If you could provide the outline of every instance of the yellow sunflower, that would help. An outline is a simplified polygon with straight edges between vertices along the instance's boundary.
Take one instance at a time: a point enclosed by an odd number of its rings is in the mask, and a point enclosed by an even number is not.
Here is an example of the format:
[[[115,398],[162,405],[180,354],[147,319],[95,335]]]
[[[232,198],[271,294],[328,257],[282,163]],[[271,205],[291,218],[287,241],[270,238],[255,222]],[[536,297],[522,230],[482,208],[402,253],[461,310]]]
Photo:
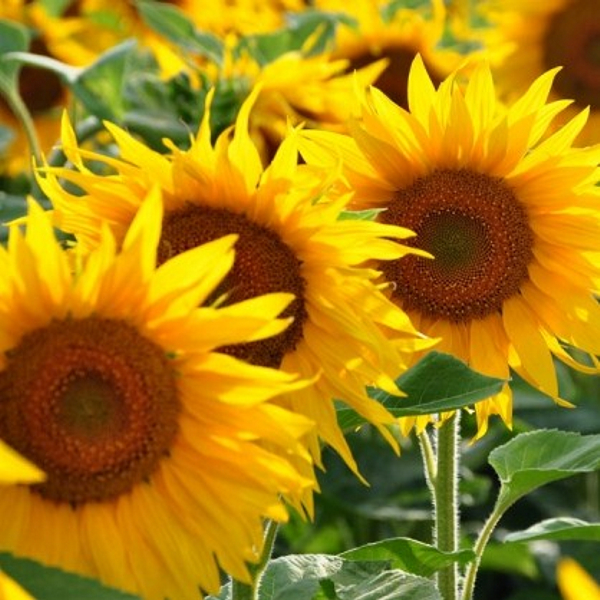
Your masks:
[[[242,35],[269,32],[284,27],[286,23],[285,19],[286,13],[303,11],[308,3],[303,0],[179,0],[176,4],[186,13],[199,29],[212,32],[220,36],[224,36],[233,33]]]
[[[499,91],[503,97],[510,99],[526,90],[531,81],[549,69],[556,67],[563,67],[556,77],[550,99],[566,98],[573,100],[573,106],[564,112],[564,121],[589,105],[591,110],[587,125],[576,140],[579,145],[598,142],[600,134],[600,25],[597,17],[598,3],[594,0],[551,0],[540,2],[533,0],[487,0],[478,4],[478,9],[491,26],[482,29],[482,37],[489,50]]]
[[[351,115],[353,91],[354,85],[366,86],[372,83],[381,71],[382,65],[365,66],[353,74],[348,72],[349,61],[342,59],[332,61],[330,53],[322,53],[308,56],[302,51],[290,51],[263,65],[245,53],[239,60],[226,64],[224,72],[215,75],[215,81],[246,82],[249,87],[261,89],[249,119],[249,129],[265,165],[270,162],[291,124],[304,123],[309,126],[344,132],[346,124]]]
[[[390,239],[412,235],[404,229],[367,221],[338,220],[348,198],[332,202],[321,201],[328,184],[322,173],[298,169],[295,131],[290,134],[267,169],[263,168],[259,155],[248,134],[249,112],[260,90],[254,90],[239,112],[233,135],[226,130],[212,146],[209,119],[210,94],[203,121],[189,151],[183,152],[174,148],[171,158],[155,153],[112,124],[106,124],[120,149],[120,159],[113,159],[80,149],[67,120],[63,132],[63,149],[77,171],[64,168],[43,168],[39,183],[52,202],[57,226],[76,235],[83,247],[95,248],[104,223],[108,225],[120,241],[150,187],[159,184],[165,199],[165,214],[159,252],[160,261],[224,234],[237,232],[236,262],[219,293],[226,303],[251,298],[267,292],[291,292],[297,297],[283,316],[294,316],[294,322],[282,335],[263,342],[226,347],[225,351],[255,363],[280,368],[283,372],[298,373],[308,378],[321,375],[313,387],[286,395],[286,406],[316,422],[319,436],[336,449],[355,471],[356,465],[337,422],[333,399],[340,398],[377,426],[389,438],[386,426],[394,421],[382,405],[366,396],[365,385],[371,384],[397,391],[392,379],[399,375],[412,349],[430,343],[417,334],[405,314],[384,296],[374,281],[380,273],[362,265],[371,255],[383,260],[399,259],[411,250]],[[116,171],[112,176],[98,176],[86,167],[85,160],[101,161]],[[86,194],[76,197],[60,186],[61,177],[79,187]],[[318,461],[320,453],[317,436],[312,434],[307,442]]]
[[[379,218],[382,223],[403,225],[418,233],[410,242],[434,255],[433,262],[414,256],[380,265],[385,275],[394,285],[393,299],[406,310],[416,327],[427,334],[443,338],[440,347],[468,362],[474,369],[496,377],[509,378],[509,367],[561,405],[553,356],[583,371],[597,372],[595,357],[600,351],[600,309],[593,295],[600,283],[600,191],[596,186],[600,148],[575,149],[570,146],[586,121],[585,110],[544,142],[539,142],[552,119],[566,106],[565,102],[545,103],[555,71],[544,74],[507,110],[496,101],[489,66],[478,64],[464,90],[453,73],[436,90],[419,56],[413,62],[408,87],[410,113],[399,107],[374,87],[362,97],[362,109],[350,136],[307,130],[301,151],[309,164],[333,165],[342,160],[342,176],[354,193],[352,207],[384,209]],[[500,414],[506,423],[511,424],[512,399],[508,385],[500,395],[476,404],[479,436],[485,434],[489,414]],[[590,364],[580,364],[568,353],[571,346],[591,355]]]
[[[431,78],[438,84],[465,59],[454,50],[440,47],[446,24],[446,13],[443,0],[427,0],[415,8],[402,7],[397,9],[388,17],[383,14],[388,2],[369,0],[357,0],[351,3],[344,0],[314,0],[315,8],[340,12],[355,20],[355,26],[340,24],[336,32],[333,59],[349,59],[348,71],[363,67],[381,59],[385,60],[385,68],[373,83],[399,105],[407,108],[407,82],[410,65],[416,54],[421,54]]]
[[[557,572],[557,581],[559,589],[564,600],[600,600],[600,587],[586,571],[574,560],[570,558],[564,558],[558,563]]]
[[[279,494],[296,500],[314,485],[293,468],[290,460],[309,462],[306,450],[299,442],[311,423],[268,401],[275,396],[307,384],[291,374],[247,364],[214,349],[279,333],[288,323],[275,317],[291,299],[290,294],[275,294],[220,308],[199,305],[212,295],[233,264],[235,235],[220,238],[155,266],[163,208],[157,189],[150,189],[116,251],[116,243],[107,226],[100,230],[96,249],[80,260],[75,276],[70,269],[72,261],[54,239],[50,217],[32,203],[25,236],[15,226],[10,233],[8,249],[0,248],[0,262],[4,275],[0,284],[0,438],[46,472],[46,481],[30,485],[4,485],[0,497],[0,549],[98,579],[149,599],[198,599],[200,589],[215,593],[220,587],[220,567],[240,581],[250,580],[246,562],[255,560],[262,545],[262,518],[284,521],[287,515]]]

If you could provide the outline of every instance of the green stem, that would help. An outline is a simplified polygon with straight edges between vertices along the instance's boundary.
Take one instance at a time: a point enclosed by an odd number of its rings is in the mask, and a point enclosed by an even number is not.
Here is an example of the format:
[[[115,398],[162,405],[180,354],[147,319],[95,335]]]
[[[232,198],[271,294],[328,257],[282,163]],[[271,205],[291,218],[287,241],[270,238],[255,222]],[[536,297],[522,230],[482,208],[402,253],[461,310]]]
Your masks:
[[[278,530],[278,523],[268,519],[265,524],[262,553],[257,563],[249,566],[249,568],[252,580],[251,584],[246,584],[232,579],[231,592],[232,590],[231,600],[257,600],[261,577],[271,557]]]
[[[435,497],[435,485],[437,478],[437,467],[436,458],[428,432],[424,430],[418,437],[423,461],[426,481],[433,498]]]
[[[445,552],[455,552],[458,548],[458,467],[460,415],[458,411],[442,425],[437,431],[436,453],[437,457],[437,474],[434,487],[435,539],[438,550]],[[441,597],[445,600],[456,600],[458,596],[458,571],[456,563],[451,564],[437,573],[438,587]]]
[[[475,558],[469,565],[465,574],[462,597],[462,600],[472,600],[477,574],[484,551],[497,524],[509,506],[497,502],[492,512],[486,521],[480,532],[473,549],[475,554]]]
[[[40,164],[41,156],[41,151],[33,120],[24,102],[16,90],[12,89],[6,89],[3,94],[6,101],[14,114],[22,125],[26,135],[31,153],[35,159],[36,163]]]

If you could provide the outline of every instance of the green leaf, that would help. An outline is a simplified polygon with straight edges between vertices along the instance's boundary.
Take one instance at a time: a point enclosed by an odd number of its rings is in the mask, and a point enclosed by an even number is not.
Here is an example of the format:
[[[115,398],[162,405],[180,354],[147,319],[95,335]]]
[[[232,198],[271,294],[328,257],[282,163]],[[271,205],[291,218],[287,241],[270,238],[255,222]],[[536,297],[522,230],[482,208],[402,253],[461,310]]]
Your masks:
[[[103,54],[92,64],[79,72],[72,86],[73,91],[90,112],[100,119],[121,120],[126,108],[124,102],[124,89],[127,79],[128,65],[135,43],[131,39],[111,48]]]
[[[565,540],[588,541],[600,542],[600,523],[590,523],[575,518],[563,517],[544,520],[534,525],[525,530],[510,533],[502,540],[506,543],[520,542],[542,540]]]
[[[369,395],[380,402],[396,417],[424,415],[460,409],[500,392],[505,381],[478,373],[472,370],[464,363],[453,356],[435,351],[431,351],[420,362],[398,378],[396,382],[407,397],[394,396],[376,388],[368,388]],[[365,423],[364,419],[349,407],[342,405],[338,405],[338,420],[343,429],[354,428]]]
[[[259,587],[258,600],[402,600],[441,600],[432,581],[396,570],[388,570],[388,561],[356,561],[346,560],[342,557],[319,554],[292,555],[270,561]]]
[[[95,580],[66,572],[56,568],[47,567],[28,559],[17,558],[7,553],[0,553],[0,568],[5,571],[23,587],[38,600],[137,600],[136,596],[105,587]]]
[[[378,215],[387,209],[366,209],[364,210],[342,211],[337,219],[341,220],[375,220]]]
[[[177,7],[159,3],[140,0],[137,3],[140,14],[147,25],[157,33],[173,43],[183,50],[209,59],[218,64],[222,62],[224,51],[223,42],[216,36],[210,33],[199,31],[187,15]]]
[[[496,543],[489,543],[485,549],[480,566],[481,569],[491,571],[497,575],[499,572],[515,574],[534,580],[538,578],[540,574],[536,560],[527,544],[516,544],[507,545]]]
[[[268,64],[285,53],[302,51],[305,56],[310,56],[322,53],[328,49],[333,43],[335,32],[339,23],[354,24],[354,20],[350,17],[341,13],[316,10],[307,10],[300,13],[290,13],[287,17],[287,26],[273,32],[243,36],[236,49],[237,56],[247,51],[262,65]]]
[[[5,91],[17,89],[17,81],[20,65],[16,62],[7,58],[7,54],[15,52],[23,52],[27,50],[30,42],[30,35],[28,30],[23,26],[10,20],[0,19],[0,88]]]
[[[372,543],[344,552],[340,556],[348,560],[373,561],[389,561],[390,568],[397,569],[424,577],[428,577],[440,569],[444,568],[456,562],[463,566],[475,558],[475,554],[470,550],[463,550],[452,553],[443,552],[432,546],[409,538],[393,538]]]
[[[577,433],[554,430],[540,430],[521,434],[491,452],[488,461],[500,478],[501,488],[498,500],[499,506],[506,508],[524,495],[541,486],[551,482],[566,478],[578,473],[591,472],[600,469],[600,435],[589,435],[583,436]]]

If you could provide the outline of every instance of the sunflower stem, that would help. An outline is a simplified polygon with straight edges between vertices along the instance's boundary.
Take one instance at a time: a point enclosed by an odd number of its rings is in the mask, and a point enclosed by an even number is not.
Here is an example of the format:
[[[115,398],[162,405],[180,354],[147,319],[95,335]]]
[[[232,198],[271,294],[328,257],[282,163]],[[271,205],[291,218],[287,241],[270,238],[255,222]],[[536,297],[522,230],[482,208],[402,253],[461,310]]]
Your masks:
[[[473,549],[475,554],[475,559],[470,562],[465,574],[464,582],[461,600],[471,600],[474,592],[476,578],[483,553],[496,526],[508,507],[498,502],[482,528]]]
[[[435,479],[433,483],[434,499],[434,537],[438,550],[445,552],[455,552],[458,547],[458,523],[459,519],[458,494],[458,468],[460,416],[458,411],[437,430],[436,443],[436,457],[437,469]],[[440,570],[437,575],[438,588],[441,596],[444,600],[457,600],[458,594],[458,570],[456,564],[452,564]]]
[[[278,530],[278,523],[271,520],[267,520],[265,526],[262,551],[259,559],[256,564],[249,565],[249,568],[252,580],[251,585],[232,579],[231,591],[232,590],[231,600],[257,600],[261,577],[272,555],[273,550]]]
[[[41,151],[34,123],[30,113],[27,107],[16,89],[11,88],[3,90],[3,96],[10,108],[21,124],[26,135],[31,155],[35,158],[35,162],[39,164],[41,157]]]

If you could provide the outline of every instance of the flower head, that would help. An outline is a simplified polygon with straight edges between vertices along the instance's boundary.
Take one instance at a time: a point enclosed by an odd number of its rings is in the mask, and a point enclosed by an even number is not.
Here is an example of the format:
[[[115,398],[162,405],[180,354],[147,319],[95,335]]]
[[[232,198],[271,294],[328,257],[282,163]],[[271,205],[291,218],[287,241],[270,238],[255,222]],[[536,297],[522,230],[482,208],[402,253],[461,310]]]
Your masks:
[[[239,236],[233,270],[209,302],[225,303],[252,298],[268,292],[288,292],[297,298],[282,315],[295,320],[283,334],[265,341],[241,345],[228,344],[224,351],[254,363],[275,367],[310,378],[319,377],[313,387],[286,395],[285,405],[316,422],[319,436],[338,450],[352,468],[357,468],[337,422],[333,399],[338,398],[348,403],[389,437],[386,425],[394,421],[384,407],[367,396],[364,386],[372,384],[398,392],[393,381],[405,367],[411,351],[428,343],[417,334],[406,315],[384,296],[375,281],[380,274],[364,264],[373,255],[381,260],[398,259],[410,251],[392,239],[412,235],[405,229],[366,221],[338,220],[349,198],[330,202],[325,199],[328,175],[307,167],[305,171],[297,166],[296,131],[289,135],[266,170],[248,133],[249,113],[260,90],[255,90],[241,109],[233,132],[225,131],[212,146],[209,122],[209,103],[201,127],[188,152],[173,148],[171,158],[155,153],[114,125],[107,125],[121,151],[119,160],[80,150],[67,121],[63,133],[63,149],[76,169],[42,168],[39,182],[52,201],[57,225],[74,234],[85,247],[94,248],[105,223],[120,241],[150,187],[157,184],[162,189],[166,206],[158,260],[163,260],[230,232]],[[87,158],[103,162],[115,172],[103,177],[86,168]],[[59,177],[72,182],[86,193],[75,197],[60,185]],[[312,453],[318,459],[320,451],[317,435],[308,438]]]
[[[492,58],[499,94],[510,101],[527,89],[531,81],[551,68],[563,67],[556,75],[550,99],[572,99],[573,105],[564,112],[562,123],[586,107],[590,106],[590,118],[577,139],[578,144],[596,143],[600,129],[600,65],[598,58],[600,27],[597,17],[597,3],[593,0],[552,0],[548,2],[516,2],[512,0],[487,0],[478,4],[478,10],[491,26],[481,30],[481,38],[487,47]]]
[[[25,236],[14,226],[7,249],[0,249],[3,276],[0,288],[0,438],[45,471],[46,480],[28,485],[4,485],[0,497],[0,548],[94,578],[150,599],[198,598],[198,589],[215,592],[220,588],[220,567],[242,582],[250,580],[246,562],[255,560],[262,544],[262,519],[282,521],[288,516],[279,495],[298,501],[313,485],[308,454],[299,441],[312,425],[305,419],[269,402],[272,397],[308,384],[291,374],[247,364],[215,350],[228,344],[251,341],[279,333],[288,323],[275,317],[292,297],[277,293],[221,308],[201,305],[232,267],[235,236],[220,238],[155,266],[163,207],[156,189],[150,190],[118,246],[107,226],[101,229],[95,250],[73,261],[55,241],[49,216],[32,203]],[[290,461],[306,465],[301,476]]]
[[[418,233],[409,243],[434,255],[434,261],[415,256],[380,266],[394,286],[392,296],[424,333],[443,338],[439,349],[455,354],[481,372],[508,380],[510,368],[561,405],[553,356],[583,371],[596,372],[596,356],[600,351],[600,309],[593,295],[600,281],[599,191],[596,186],[600,148],[575,149],[570,146],[586,121],[586,110],[544,141],[540,141],[553,118],[565,107],[565,102],[545,103],[555,71],[542,75],[519,100],[506,110],[496,101],[489,67],[480,63],[465,86],[457,84],[460,72],[451,75],[436,90],[419,56],[412,66],[408,88],[409,113],[374,88],[363,96],[361,114],[353,126],[351,136],[307,130],[302,152],[308,162],[334,165],[342,159],[342,177],[354,194],[353,207],[385,209],[378,218],[382,223],[403,225]],[[480,436],[486,431],[489,414],[499,414],[510,425],[513,401],[507,385],[500,395],[476,404]],[[575,348],[591,355],[587,364],[577,363],[569,349]]]

